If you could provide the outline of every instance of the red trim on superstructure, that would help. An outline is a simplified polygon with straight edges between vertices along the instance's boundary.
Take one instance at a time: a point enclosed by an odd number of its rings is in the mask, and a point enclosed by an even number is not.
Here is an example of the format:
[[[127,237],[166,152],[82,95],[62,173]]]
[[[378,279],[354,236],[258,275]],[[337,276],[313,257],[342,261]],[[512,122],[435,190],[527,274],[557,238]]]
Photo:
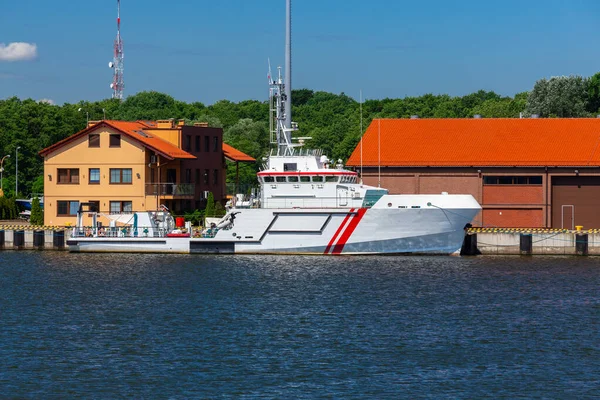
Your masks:
[[[347,229],[343,232],[342,236],[335,246],[334,246],[333,250],[331,254],[341,254],[344,247],[350,237],[354,231],[367,210],[367,208],[359,208],[358,211],[353,217],[349,224]]]
[[[346,224],[348,219],[353,215],[354,209],[351,209],[346,216],[343,221],[340,225],[331,239],[329,243],[324,252],[324,254],[328,254],[330,250],[331,247],[339,235],[343,228]]]
[[[358,176],[357,172],[349,171],[341,171],[313,172],[292,171],[286,172],[278,172],[262,171],[257,173],[258,176],[295,176],[299,175],[320,176],[337,175],[354,176]]]

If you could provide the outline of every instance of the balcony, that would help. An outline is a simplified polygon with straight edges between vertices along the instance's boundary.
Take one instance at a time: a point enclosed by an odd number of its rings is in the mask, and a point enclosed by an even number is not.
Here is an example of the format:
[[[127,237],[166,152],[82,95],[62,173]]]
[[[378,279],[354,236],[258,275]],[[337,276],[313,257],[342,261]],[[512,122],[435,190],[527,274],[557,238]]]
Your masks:
[[[145,192],[146,196],[159,196],[166,199],[178,199],[185,198],[190,199],[194,198],[195,192],[195,184],[180,184],[162,183],[160,184],[145,184]]]

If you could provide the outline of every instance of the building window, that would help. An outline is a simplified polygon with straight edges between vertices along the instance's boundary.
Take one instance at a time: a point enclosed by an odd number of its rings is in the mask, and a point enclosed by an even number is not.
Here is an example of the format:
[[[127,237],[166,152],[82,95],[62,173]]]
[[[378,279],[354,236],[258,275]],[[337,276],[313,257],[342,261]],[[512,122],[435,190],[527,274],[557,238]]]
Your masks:
[[[210,170],[206,169],[204,171],[204,184],[207,185],[209,184],[209,171]]]
[[[119,134],[110,134],[110,147],[121,147],[121,135]]]
[[[195,172],[195,182],[196,184],[200,184],[200,169],[196,169]]]
[[[195,136],[195,150],[196,152],[200,152],[200,135],[196,135],[198,136]]]
[[[77,168],[73,169],[58,169],[58,184],[79,184],[79,170],[80,169]]]
[[[88,147],[92,148],[96,148],[100,147],[100,135],[98,134],[89,134],[88,139]]]
[[[79,209],[79,202],[77,201],[57,201],[57,216],[72,216],[77,215],[77,213]]]
[[[189,152],[190,150],[191,152],[191,136],[189,135],[185,135],[185,150]]]
[[[219,174],[217,173],[219,172],[218,169],[215,169],[213,172],[213,181],[214,185],[218,185],[219,182],[218,181]]]
[[[217,152],[218,150],[218,146],[219,148],[218,143],[219,145],[218,137],[216,136],[214,137],[213,138],[213,152]]]
[[[110,201],[110,213],[131,213],[132,211],[132,202],[130,201]]]
[[[89,184],[99,184],[100,182],[100,169],[98,168],[90,168],[89,171]]]
[[[191,182],[191,169],[186,169],[185,174],[185,183],[190,184]]]
[[[90,200],[87,202],[91,204],[89,208],[91,210],[89,211],[99,212],[100,210],[100,201],[94,200]]]
[[[110,183],[113,184],[131,184],[132,182],[132,169],[110,169]]]
[[[484,176],[483,181],[484,185],[542,185],[542,176]]]
[[[209,152],[210,150],[209,151],[210,143],[210,138],[209,136],[205,136],[205,141],[204,150],[205,152]]]

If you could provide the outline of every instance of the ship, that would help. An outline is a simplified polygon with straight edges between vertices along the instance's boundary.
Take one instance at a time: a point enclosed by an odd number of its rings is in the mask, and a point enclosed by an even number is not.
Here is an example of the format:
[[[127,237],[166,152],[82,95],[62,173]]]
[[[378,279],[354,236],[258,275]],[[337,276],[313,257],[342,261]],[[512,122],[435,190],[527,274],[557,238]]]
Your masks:
[[[331,160],[319,149],[309,149],[306,144],[310,137],[297,136],[298,127],[291,117],[291,0],[287,0],[285,80],[280,69],[276,78],[269,77],[271,113],[271,141],[274,145],[257,174],[259,190],[251,195],[238,194],[228,203],[226,215],[198,231],[177,222],[164,206],[158,210],[107,216],[113,220],[109,227],[98,228],[94,211],[81,204],[76,225],[73,229],[67,244],[71,252],[140,252],[163,253],[238,254],[366,255],[401,254],[453,254],[459,251],[463,242],[466,228],[482,208],[471,195],[441,193],[437,194],[390,194],[387,189],[364,184],[358,172],[344,168],[342,160]],[[83,219],[83,215],[92,215],[92,224],[86,228]]]

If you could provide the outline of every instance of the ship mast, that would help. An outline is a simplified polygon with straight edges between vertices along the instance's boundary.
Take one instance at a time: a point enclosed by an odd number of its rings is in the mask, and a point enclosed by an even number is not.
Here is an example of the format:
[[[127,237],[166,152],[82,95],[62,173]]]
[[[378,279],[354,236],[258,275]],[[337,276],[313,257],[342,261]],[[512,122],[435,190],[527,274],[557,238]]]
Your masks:
[[[270,103],[271,119],[270,128],[271,132],[271,143],[277,145],[277,156],[289,156],[294,154],[294,147],[298,146],[292,144],[292,132],[297,130],[297,124],[292,122],[291,101],[291,0],[286,0],[286,34],[285,57],[285,69],[284,74],[285,78],[282,78],[282,72],[280,66],[278,69],[278,75],[276,79],[271,78],[270,64],[269,68]]]

